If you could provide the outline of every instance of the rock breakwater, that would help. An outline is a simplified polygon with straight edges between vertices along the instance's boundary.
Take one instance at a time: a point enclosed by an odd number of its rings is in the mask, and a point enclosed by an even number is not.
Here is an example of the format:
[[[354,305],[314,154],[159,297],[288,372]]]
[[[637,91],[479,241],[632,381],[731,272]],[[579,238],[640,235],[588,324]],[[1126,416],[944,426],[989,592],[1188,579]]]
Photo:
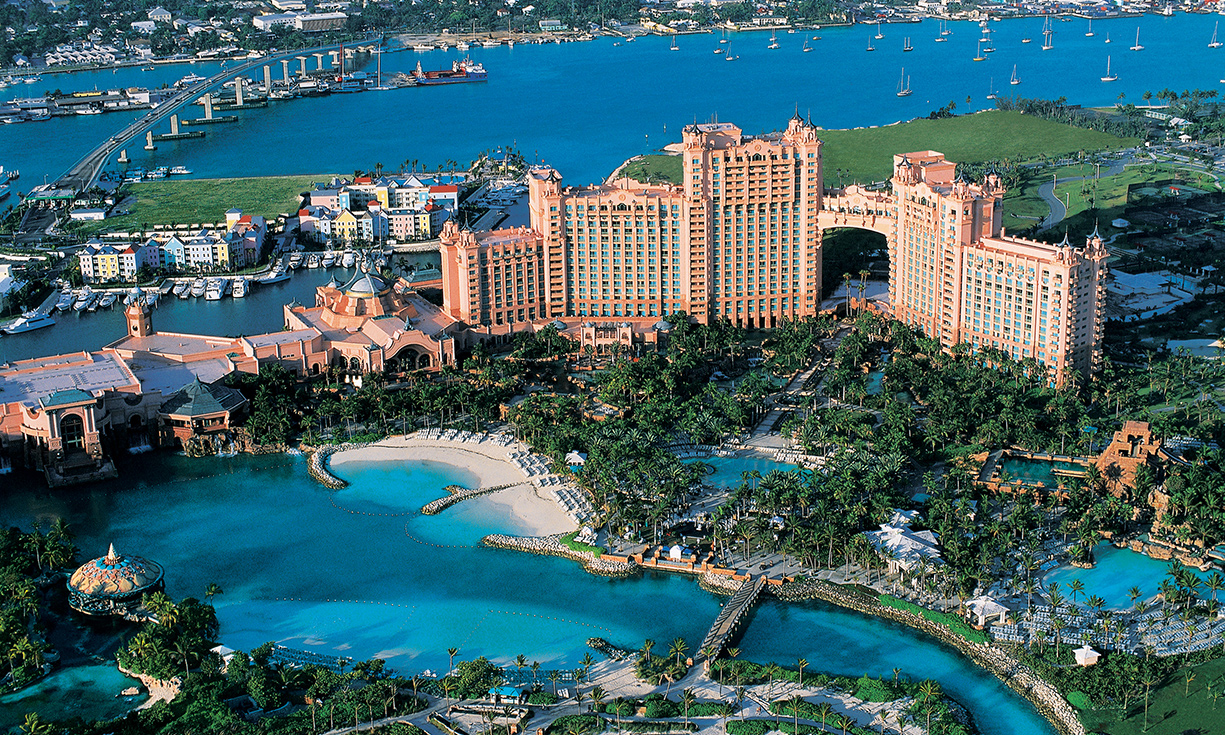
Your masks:
[[[633,562],[616,562],[598,557],[592,552],[574,550],[562,543],[557,536],[523,537],[498,534],[491,534],[481,539],[481,545],[497,548],[512,549],[540,555],[558,556],[580,562],[588,572],[602,576],[619,578],[632,576],[638,572],[639,566]]]

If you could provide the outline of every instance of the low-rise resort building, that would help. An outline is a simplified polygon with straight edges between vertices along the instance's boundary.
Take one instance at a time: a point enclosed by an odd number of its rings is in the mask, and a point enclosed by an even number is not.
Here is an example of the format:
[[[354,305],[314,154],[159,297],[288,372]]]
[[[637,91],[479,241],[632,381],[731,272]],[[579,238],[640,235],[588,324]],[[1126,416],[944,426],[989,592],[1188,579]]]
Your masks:
[[[112,543],[106,556],[91,560],[81,566],[72,574],[67,583],[70,606],[79,612],[90,615],[126,615],[140,605],[142,596],[163,589],[163,569],[158,563],[133,555],[118,554]]]

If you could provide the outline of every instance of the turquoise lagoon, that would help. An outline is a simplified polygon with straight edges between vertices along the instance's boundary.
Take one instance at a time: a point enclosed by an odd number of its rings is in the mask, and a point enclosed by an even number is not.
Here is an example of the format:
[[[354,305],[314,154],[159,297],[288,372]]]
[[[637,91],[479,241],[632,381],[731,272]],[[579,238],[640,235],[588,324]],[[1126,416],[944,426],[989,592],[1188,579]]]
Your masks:
[[[1134,586],[1139,587],[1142,594],[1139,599],[1148,600],[1158,594],[1161,582],[1165,579],[1169,563],[1125,548],[1118,548],[1107,542],[1102,542],[1094,548],[1096,564],[1093,568],[1087,569],[1065,566],[1052,570],[1043,579],[1044,587],[1057,582],[1063,595],[1068,597],[1068,585],[1074,580],[1080,580],[1084,586],[1084,593],[1077,596],[1080,603],[1095,594],[1105,600],[1107,608],[1119,610],[1129,609],[1133,606],[1127,592]],[[1202,579],[1207,577],[1207,573],[1190,570]]]
[[[230,647],[249,648],[270,640],[326,654],[386,657],[390,666],[407,673],[447,667],[449,646],[461,649],[461,658],[482,655],[507,663],[520,653],[550,669],[576,667],[592,635],[632,648],[647,638],[663,643],[681,635],[695,649],[718,612],[721,599],[702,591],[691,577],[654,573],[623,581],[590,576],[570,561],[473,546],[488,531],[521,531],[503,517],[496,496],[468,501],[437,516],[420,516],[416,509],[443,493],[444,485],[470,482],[468,471],[440,464],[355,462],[336,468],[353,485],[335,493],[308,479],[302,458],[279,456],[221,458],[204,461],[163,454],[125,462],[118,481],[49,493],[35,477],[19,478],[0,502],[0,522],[25,526],[62,515],[75,527],[84,556],[101,552],[108,544],[164,563],[171,596],[202,595],[207,583],[216,582],[226,591],[214,600],[222,626],[221,640]],[[895,666],[915,677],[936,676],[949,691],[961,697],[987,733],[1028,735],[1053,732],[1028,703],[954,652],[911,630],[824,606],[768,603],[755,613],[740,643],[746,657],[791,662],[803,655],[814,672],[889,675]],[[0,711],[0,727],[17,721]],[[106,698],[119,690],[107,683]],[[100,705],[93,714],[111,713]]]
[[[0,730],[22,721],[27,713],[37,711],[46,719],[67,719],[76,717],[100,719],[119,716],[144,701],[146,695],[120,696],[120,691],[141,683],[120,673],[114,665],[88,665],[70,667],[54,672],[45,679],[26,689],[0,698]]]
[[[1040,482],[1046,487],[1055,487],[1059,481],[1059,477],[1055,474],[1054,470],[1073,472],[1083,475],[1086,470],[1086,465],[1081,462],[1014,456],[1005,453],[1000,460],[999,469],[1007,474],[1011,481],[1018,481],[1028,484],[1035,484]]]

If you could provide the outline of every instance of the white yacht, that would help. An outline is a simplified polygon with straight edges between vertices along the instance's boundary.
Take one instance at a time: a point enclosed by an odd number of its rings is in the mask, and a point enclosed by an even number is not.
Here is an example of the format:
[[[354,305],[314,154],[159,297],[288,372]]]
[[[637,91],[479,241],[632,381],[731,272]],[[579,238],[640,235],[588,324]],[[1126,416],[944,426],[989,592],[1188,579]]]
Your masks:
[[[48,315],[31,312],[27,312],[2,330],[5,334],[16,334],[54,325],[55,320]]]
[[[318,255],[313,253],[308,256],[307,261],[307,267],[310,269],[316,269],[320,267],[320,259]]]
[[[356,253],[350,250],[346,250],[343,254],[341,262],[342,267],[347,268],[353,268],[356,262]]]
[[[99,308],[109,308],[115,304],[119,297],[115,293],[107,292],[102,295],[99,300],[98,305]]]
[[[180,298],[187,298],[189,295],[190,284],[185,281],[180,281],[175,284],[172,291],[173,295]]]
[[[75,298],[72,292],[68,290],[63,291],[56,305],[56,309],[60,311],[67,311],[71,309]]]
[[[289,267],[293,269],[297,269],[301,267],[303,263],[303,254],[300,252],[295,252],[290,257],[288,263]]]
[[[321,263],[321,267],[326,268],[334,267],[333,266],[336,260],[336,255],[330,251],[327,251],[322,258]]]
[[[79,294],[73,306],[74,310],[79,312],[87,309],[96,297],[87,285]]]
[[[207,281],[205,295],[206,300],[211,301],[219,300],[223,297],[226,280],[221,278],[212,278]]]
[[[193,297],[198,298],[204,295],[207,287],[206,279],[198,278],[192,283],[189,294]]]
[[[232,283],[232,296],[235,298],[243,298],[246,296],[248,285],[247,279],[243,278],[236,278]]]

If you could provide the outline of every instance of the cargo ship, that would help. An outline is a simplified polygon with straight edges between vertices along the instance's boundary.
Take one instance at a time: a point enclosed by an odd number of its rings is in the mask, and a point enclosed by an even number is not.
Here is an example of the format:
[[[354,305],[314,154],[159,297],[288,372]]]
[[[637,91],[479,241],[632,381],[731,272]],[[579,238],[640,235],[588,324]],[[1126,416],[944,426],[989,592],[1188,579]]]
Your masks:
[[[469,59],[464,59],[453,62],[451,70],[423,71],[419,60],[414,75],[420,85],[429,85],[487,81],[487,73],[480,63],[473,62]]]

